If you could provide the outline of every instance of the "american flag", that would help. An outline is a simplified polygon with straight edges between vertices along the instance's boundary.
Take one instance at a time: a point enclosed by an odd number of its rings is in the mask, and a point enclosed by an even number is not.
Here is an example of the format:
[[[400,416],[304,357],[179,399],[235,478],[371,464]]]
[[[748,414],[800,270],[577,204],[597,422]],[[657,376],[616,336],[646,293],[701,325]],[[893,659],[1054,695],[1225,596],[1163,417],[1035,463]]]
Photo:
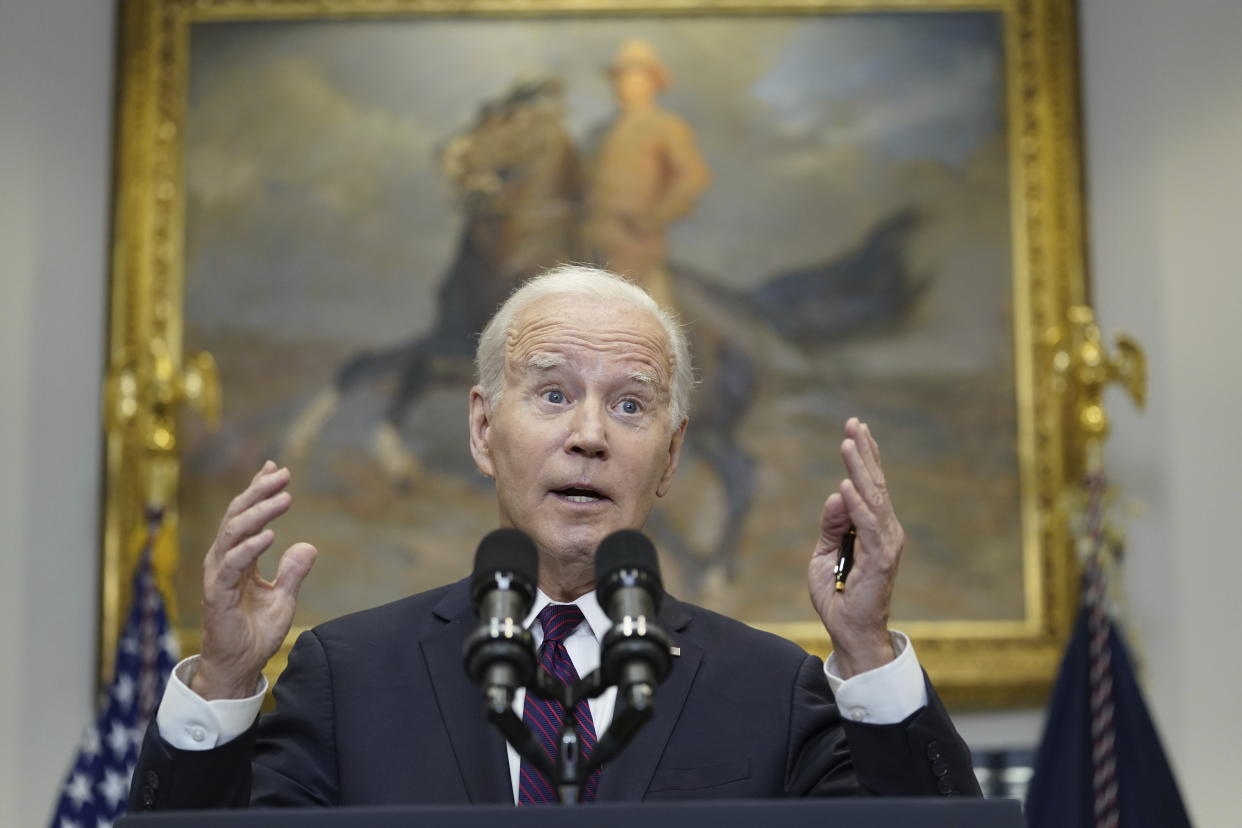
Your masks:
[[[1190,821],[1175,778],[1141,692],[1122,633],[1111,617],[1106,561],[1119,559],[1120,539],[1110,538],[1104,520],[1105,482],[1102,473],[1089,477],[1083,601],[1054,689],[1027,796],[1025,811],[1029,828],[1119,828],[1190,828]]]
[[[131,779],[145,729],[162,694],[168,676],[178,660],[178,644],[154,578],[151,561],[153,545],[162,525],[163,510],[153,508],[147,511],[147,536],[133,580],[132,605],[117,649],[115,675],[104,696],[95,722],[86,730],[73,765],[66,778],[51,824],[52,828],[108,828],[125,812]]]

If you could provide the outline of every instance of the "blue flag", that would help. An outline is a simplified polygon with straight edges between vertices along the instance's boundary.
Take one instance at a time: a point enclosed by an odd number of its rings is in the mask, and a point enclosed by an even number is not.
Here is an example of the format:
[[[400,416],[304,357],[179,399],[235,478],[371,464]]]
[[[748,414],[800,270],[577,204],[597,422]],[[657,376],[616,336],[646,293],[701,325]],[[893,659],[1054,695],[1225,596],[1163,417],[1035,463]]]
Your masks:
[[[1140,691],[1123,637],[1107,615],[1096,616],[1100,636],[1093,652],[1091,608],[1086,602],[1081,610],[1055,686],[1026,801],[1026,814],[1029,828],[1189,828],[1190,822],[1170,767]],[[1101,704],[1105,695],[1111,699],[1111,708]]]
[[[177,662],[178,645],[167,619],[164,603],[155,582],[151,563],[152,547],[162,522],[162,512],[153,509],[148,512],[148,534],[133,581],[132,605],[117,649],[115,675],[101,703],[97,719],[85,732],[77,756],[66,778],[52,822],[52,828],[109,828],[125,811],[131,778],[145,729],[164,689],[165,682]]]

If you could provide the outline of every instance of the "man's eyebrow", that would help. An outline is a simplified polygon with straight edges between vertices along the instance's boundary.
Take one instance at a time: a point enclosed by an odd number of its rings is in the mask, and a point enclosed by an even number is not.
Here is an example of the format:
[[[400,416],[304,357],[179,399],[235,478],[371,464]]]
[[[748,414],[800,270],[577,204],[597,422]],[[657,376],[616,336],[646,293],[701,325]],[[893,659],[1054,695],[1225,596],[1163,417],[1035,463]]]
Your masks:
[[[629,374],[629,380],[657,389],[660,385],[659,379],[653,373],[642,371],[636,371]]]
[[[553,370],[564,365],[563,359],[556,355],[543,353],[535,353],[528,357],[525,363],[526,370],[539,372]],[[638,383],[656,391],[662,390],[661,380],[654,372],[638,370],[628,373],[627,380]]]
[[[546,371],[558,367],[563,364],[562,360],[555,356],[547,354],[536,353],[531,355],[526,362],[526,368],[529,370]]]

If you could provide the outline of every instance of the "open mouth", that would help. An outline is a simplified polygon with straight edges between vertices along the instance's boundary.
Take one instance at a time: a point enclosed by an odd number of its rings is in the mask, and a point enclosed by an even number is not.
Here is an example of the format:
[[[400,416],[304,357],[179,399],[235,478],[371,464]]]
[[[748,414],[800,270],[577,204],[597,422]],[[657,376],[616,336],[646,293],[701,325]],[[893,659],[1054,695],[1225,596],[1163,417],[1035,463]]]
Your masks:
[[[553,494],[560,498],[573,503],[588,504],[610,500],[607,496],[595,489],[585,486],[575,485],[553,490]]]

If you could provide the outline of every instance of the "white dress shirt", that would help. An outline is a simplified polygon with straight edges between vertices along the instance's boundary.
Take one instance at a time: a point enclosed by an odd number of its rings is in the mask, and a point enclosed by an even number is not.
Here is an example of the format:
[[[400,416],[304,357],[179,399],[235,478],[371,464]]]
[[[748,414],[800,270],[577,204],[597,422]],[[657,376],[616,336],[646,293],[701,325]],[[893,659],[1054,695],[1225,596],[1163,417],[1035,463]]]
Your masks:
[[[258,714],[269,683],[262,676],[254,695],[243,699],[205,700],[188,688],[199,656],[190,656],[176,666],[168,682],[155,720],[160,736],[175,748],[186,750],[206,750],[230,742],[250,728]],[[928,702],[921,669],[908,637],[896,631],[890,633],[897,656],[892,662],[844,680],[837,674],[834,656],[830,655],[823,668],[843,718],[871,724],[895,724],[904,720]],[[612,625],[592,591],[575,600],[586,620],[564,640],[566,650],[580,678],[599,666],[601,641]],[[588,702],[597,737],[601,736],[612,721],[616,690],[614,686]],[[536,647],[542,644],[543,632],[536,615],[552,600],[540,589],[525,623],[531,630]],[[521,759],[512,746],[506,745],[514,801],[517,801]],[[524,690],[518,689],[514,702],[514,712],[521,717],[524,703]]]

